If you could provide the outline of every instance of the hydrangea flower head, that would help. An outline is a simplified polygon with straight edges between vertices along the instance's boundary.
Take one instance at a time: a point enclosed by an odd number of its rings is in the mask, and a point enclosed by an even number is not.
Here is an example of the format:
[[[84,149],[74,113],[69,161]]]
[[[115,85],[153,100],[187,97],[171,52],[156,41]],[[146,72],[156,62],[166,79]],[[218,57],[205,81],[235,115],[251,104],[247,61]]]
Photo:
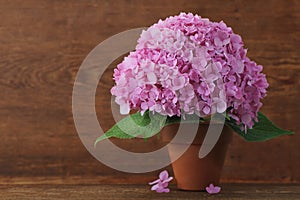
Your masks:
[[[201,117],[226,111],[242,128],[251,128],[257,120],[257,113],[262,105],[261,99],[265,97],[268,84],[265,75],[261,72],[263,67],[250,60],[247,56],[247,52],[240,36],[236,34],[223,22],[212,22],[197,15],[182,13],[177,16],[170,17],[153,25],[141,34],[136,47],[117,67],[114,72],[115,86],[111,89],[111,93],[116,96],[116,103],[120,105],[120,114],[128,114],[131,109],[137,109],[143,113],[147,110],[169,116],[179,116],[187,114],[195,114]]]

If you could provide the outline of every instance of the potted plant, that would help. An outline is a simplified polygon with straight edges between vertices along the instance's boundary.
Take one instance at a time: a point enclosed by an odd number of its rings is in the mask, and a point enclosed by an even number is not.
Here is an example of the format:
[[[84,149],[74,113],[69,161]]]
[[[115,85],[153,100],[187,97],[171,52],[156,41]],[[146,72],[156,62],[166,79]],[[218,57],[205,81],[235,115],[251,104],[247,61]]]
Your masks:
[[[111,89],[111,93],[116,97],[115,102],[120,105],[120,114],[129,114],[130,110],[137,110],[137,112],[124,118],[96,140],[95,144],[104,139],[112,137],[125,139],[141,136],[147,139],[162,130],[163,141],[171,141],[177,131],[179,122],[188,128],[192,124],[199,124],[197,134],[184,155],[173,163],[174,174],[179,188],[189,190],[198,190],[203,189],[211,183],[218,184],[228,144],[231,138],[230,129],[237,133],[247,141],[264,141],[285,134],[292,134],[292,132],[278,128],[263,114],[259,110],[262,105],[261,100],[265,97],[268,84],[265,76],[262,72],[263,67],[250,60],[247,56],[247,52],[240,36],[236,34],[223,22],[212,22],[197,15],[183,13],[179,15],[162,20],[142,32],[135,50],[131,52],[117,67],[114,71],[115,86]],[[198,156],[198,152],[205,139],[209,124],[217,126],[224,123],[225,127],[221,135],[216,137],[216,145],[201,160]],[[128,119],[133,119],[137,126],[146,126],[152,120],[151,128],[141,130],[131,125],[126,127]],[[170,158],[177,150],[184,141],[173,144],[170,148]],[[118,126],[122,125],[122,129]]]

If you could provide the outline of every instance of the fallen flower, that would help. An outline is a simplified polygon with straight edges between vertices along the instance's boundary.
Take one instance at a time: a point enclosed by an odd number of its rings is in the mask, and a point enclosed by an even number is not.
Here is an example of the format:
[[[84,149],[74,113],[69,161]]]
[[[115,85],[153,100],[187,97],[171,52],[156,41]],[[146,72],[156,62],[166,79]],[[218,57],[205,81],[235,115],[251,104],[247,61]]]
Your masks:
[[[170,181],[173,180],[173,177],[169,177],[169,175],[167,171],[166,170],[162,171],[159,175],[159,179],[158,179],[154,181],[149,183],[149,185],[152,185],[151,189],[152,191],[156,191],[158,193],[167,193],[171,190],[168,188],[167,188]]]
[[[215,194],[220,192],[221,191],[221,187],[217,186],[212,185],[214,184],[210,184],[209,187],[206,187],[206,191],[210,194]]]

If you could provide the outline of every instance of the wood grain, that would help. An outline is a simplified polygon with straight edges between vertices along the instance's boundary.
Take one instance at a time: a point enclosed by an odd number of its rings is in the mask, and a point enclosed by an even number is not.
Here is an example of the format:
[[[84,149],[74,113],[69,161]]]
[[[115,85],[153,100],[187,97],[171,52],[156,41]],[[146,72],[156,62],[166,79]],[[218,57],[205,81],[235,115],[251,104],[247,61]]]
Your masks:
[[[233,1],[223,2],[221,7],[218,0],[206,0],[174,1],[170,0],[150,1],[127,0],[105,1],[90,0],[86,1],[30,0],[26,1],[16,0],[0,0],[0,89],[1,93],[0,104],[0,132],[1,136],[0,155],[0,182],[26,182],[42,180],[52,182],[56,177],[60,183],[85,178],[91,182],[114,182],[111,178],[137,183],[146,181],[142,176],[132,180],[132,175],[115,171],[105,166],[92,157],[81,143],[74,126],[71,109],[73,84],[80,65],[89,52],[102,41],[112,35],[132,28],[148,26],[155,23],[158,19],[177,14],[182,11],[195,13],[215,21],[223,20],[242,36],[251,58],[264,66],[270,86],[262,111],[281,127],[295,131],[295,136],[286,136],[263,143],[247,143],[235,135],[226,160],[222,180],[226,182],[300,182],[300,157],[299,114],[300,58],[299,54],[300,34],[300,0]],[[113,85],[111,75],[117,61],[107,69],[98,86],[96,100],[97,116],[103,128],[107,129],[114,124],[111,113],[109,88]],[[158,148],[161,144],[153,138],[146,146],[144,142],[128,141],[113,141],[127,150],[140,152]],[[146,177],[153,177],[157,172],[142,175]]]
[[[143,199],[147,200],[151,199],[164,200],[168,200],[172,199],[183,200],[189,199],[193,200],[204,199],[210,199],[214,198],[219,199],[242,200],[244,199],[251,200],[298,200],[300,197],[300,185],[258,184],[227,184],[222,187],[221,192],[214,196],[212,196],[205,192],[190,192],[177,190],[174,184],[170,186],[172,192],[165,194],[159,194],[149,190],[149,185],[27,185],[23,186],[9,185],[4,185],[0,186],[0,194],[3,199],[8,200],[34,200],[39,199],[55,200],[59,199],[68,200],[70,199],[75,200],[83,199],[88,200],[100,199],[107,200],[132,200]]]

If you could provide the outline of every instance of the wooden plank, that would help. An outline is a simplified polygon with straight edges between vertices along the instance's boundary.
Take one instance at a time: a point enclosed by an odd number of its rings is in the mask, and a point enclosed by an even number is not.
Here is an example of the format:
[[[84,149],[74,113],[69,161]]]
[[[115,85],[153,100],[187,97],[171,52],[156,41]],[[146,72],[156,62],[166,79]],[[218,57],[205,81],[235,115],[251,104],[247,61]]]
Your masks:
[[[92,48],[109,36],[131,28],[148,26],[154,23],[160,18],[177,14],[181,11],[196,13],[216,21],[224,20],[228,24],[238,33],[242,35],[246,45],[249,49],[249,56],[265,67],[270,86],[263,110],[272,120],[282,127],[297,132],[300,128],[298,121],[299,106],[300,66],[299,46],[300,38],[300,1],[295,0],[287,1],[245,1],[239,0],[220,4],[219,0],[191,0],[187,2],[178,0],[146,1],[131,0],[103,1],[75,1],[29,0],[25,2],[20,0],[0,0],[0,89],[1,93],[0,104],[0,130],[1,136],[0,157],[0,182],[7,182],[10,178],[16,182],[24,180],[30,182],[43,177],[44,182],[56,180],[63,182],[81,177],[93,182],[90,177],[95,177],[95,181],[108,181],[112,176],[137,183],[145,181],[138,177],[133,181],[130,174],[117,172],[98,162],[85,150],[78,137],[73,123],[71,105],[72,87],[80,64]],[[224,169],[223,181],[300,182],[300,172],[297,168],[300,164],[299,148],[300,134],[280,138],[264,143],[246,143],[236,136],[230,147]],[[117,64],[117,60],[106,71],[98,86],[96,101],[97,115],[103,128],[107,129],[114,124],[111,114],[109,89],[113,84],[111,79],[112,69]],[[159,140],[153,139],[145,146],[144,142],[139,143],[132,141],[113,141],[120,146],[131,151],[140,152],[160,148]],[[157,172],[144,174],[149,177],[154,176]]]
[[[92,199],[119,200],[124,199],[129,200],[146,199],[144,200],[153,199],[162,200],[175,199],[181,200],[190,199],[213,199],[211,198],[224,199],[241,200],[245,199],[250,200],[296,200],[300,198],[300,185],[271,185],[257,184],[253,185],[247,184],[227,184],[223,186],[221,192],[214,196],[212,196],[205,192],[190,192],[177,190],[174,184],[170,186],[172,192],[168,193],[160,194],[150,191],[150,187],[146,184],[142,185],[25,185],[21,186],[11,185],[0,185],[0,194],[3,199],[8,200],[27,200],[44,199],[51,200],[62,199],[66,200],[70,199],[75,200],[83,199],[88,200]]]

